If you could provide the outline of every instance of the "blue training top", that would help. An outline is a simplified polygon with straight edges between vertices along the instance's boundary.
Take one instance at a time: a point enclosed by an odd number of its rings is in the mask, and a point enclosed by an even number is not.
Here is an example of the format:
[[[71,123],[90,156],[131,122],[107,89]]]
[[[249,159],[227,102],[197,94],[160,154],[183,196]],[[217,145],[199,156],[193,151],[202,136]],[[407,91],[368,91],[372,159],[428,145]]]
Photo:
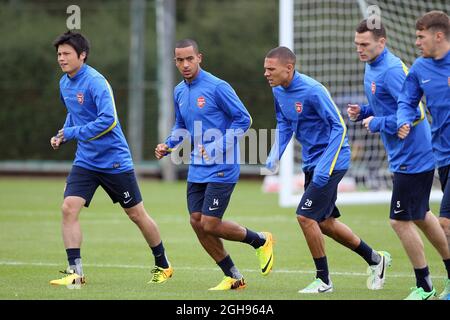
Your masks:
[[[314,170],[313,183],[319,186],[324,186],[334,170],[346,170],[350,165],[350,150],[348,142],[346,126],[338,108],[335,104],[326,88],[317,81],[296,71],[292,80],[287,88],[279,86],[273,88],[278,136],[267,159],[266,166],[269,168],[273,167],[274,162],[279,160],[291,138],[293,133],[302,146],[303,170],[308,171]]]
[[[100,73],[84,63],[73,79],[66,74],[60,79],[60,92],[61,98],[68,111],[64,127],[64,134],[65,140],[77,139],[77,150],[73,164],[91,170],[107,173],[118,173],[133,170],[133,165],[130,151],[119,122],[116,110],[112,89],[108,82]]]
[[[368,100],[369,104],[361,107],[361,112],[358,121],[369,116],[374,116],[369,125],[370,132],[379,132],[388,155],[389,167],[392,172],[407,173],[418,173],[428,171],[434,169],[435,165],[434,157],[432,152],[430,124],[425,120],[425,110],[421,103],[415,106],[415,119],[419,119],[414,124],[409,135],[403,140],[397,137],[397,100],[399,95],[408,70],[405,64],[397,57],[386,48],[372,63],[367,63],[365,67],[364,84],[365,93]]]
[[[432,117],[431,129],[432,135],[432,144],[438,168],[450,165],[450,51],[441,59],[426,58],[420,57],[415,61],[403,85],[402,91],[398,98],[397,127],[399,128],[405,124],[411,124],[414,118],[414,111],[415,107],[424,94],[426,99],[426,105]]]
[[[240,169],[239,140],[251,125],[251,117],[231,86],[226,82],[201,69],[198,74],[191,83],[184,80],[177,85],[174,90],[175,123],[172,129],[170,137],[165,142],[171,149],[181,143],[185,138],[189,138],[193,147],[187,181],[198,183],[216,182],[229,183],[236,183],[239,177]],[[199,151],[199,144],[205,147],[208,159],[202,157]]]

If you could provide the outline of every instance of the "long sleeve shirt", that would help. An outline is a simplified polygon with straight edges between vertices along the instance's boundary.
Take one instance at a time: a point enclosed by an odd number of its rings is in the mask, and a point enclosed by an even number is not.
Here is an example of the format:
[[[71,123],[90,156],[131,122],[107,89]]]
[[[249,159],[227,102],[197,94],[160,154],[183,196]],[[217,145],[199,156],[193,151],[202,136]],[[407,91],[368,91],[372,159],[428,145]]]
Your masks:
[[[66,74],[60,79],[60,97],[67,110],[66,120],[63,128],[65,140],[77,140],[77,149],[73,164],[91,170],[107,173],[118,173],[133,170],[133,165],[130,151],[118,119],[112,89],[108,82],[100,73],[90,66],[84,64],[72,79]]]
[[[213,182],[236,183],[239,177],[240,167],[239,140],[251,126],[251,118],[247,110],[231,86],[226,82],[201,69],[199,73],[190,83],[184,80],[177,85],[174,90],[175,123],[166,144],[171,148],[175,147],[187,138],[191,140],[192,151],[187,181],[201,183]],[[207,159],[200,153],[199,146],[203,146],[206,151]]]
[[[341,114],[326,88],[315,80],[296,71],[291,82],[287,88],[279,86],[273,88],[278,137],[272,147],[266,163],[269,168],[274,161],[280,159],[293,134],[302,146],[303,171],[314,171],[313,183],[319,186],[325,185],[334,170],[346,170],[350,165],[350,150],[347,135],[347,129]]]
[[[426,100],[426,105],[432,117],[431,127],[432,145],[438,168],[450,165],[450,51],[441,59],[425,58],[421,57],[416,60],[412,66],[408,75],[405,80],[403,87],[398,99],[397,126],[399,128],[405,124],[411,124],[415,116],[415,107],[424,95]]]
[[[418,173],[432,170],[435,166],[435,161],[432,151],[430,126],[428,122],[425,118],[425,111],[423,105],[418,101],[414,110],[414,119],[418,119],[414,124],[409,135],[404,139],[397,138],[397,100],[408,71],[406,65],[386,48],[372,63],[367,63],[365,67],[364,84],[365,93],[368,101],[368,105],[362,107],[362,111],[359,118],[365,118],[370,115],[374,116],[369,125],[370,132],[379,132],[388,156],[389,167],[391,172],[408,173]]]

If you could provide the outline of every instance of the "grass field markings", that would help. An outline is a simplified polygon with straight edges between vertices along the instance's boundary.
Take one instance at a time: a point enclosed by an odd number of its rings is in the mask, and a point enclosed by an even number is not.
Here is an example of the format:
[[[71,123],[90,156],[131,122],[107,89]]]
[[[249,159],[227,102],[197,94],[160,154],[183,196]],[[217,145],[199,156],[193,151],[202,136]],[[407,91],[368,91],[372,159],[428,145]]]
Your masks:
[[[0,266],[25,266],[48,267],[54,267],[61,266],[61,263],[39,262],[31,262],[9,261],[0,261]],[[148,269],[152,267],[149,265],[139,265],[117,264],[84,264],[83,263],[84,267],[101,268],[108,268],[131,269]],[[275,273],[296,274],[313,274],[316,272],[312,270],[296,270],[279,269],[271,271]],[[344,276],[353,277],[367,277],[367,273],[351,272],[338,272],[334,271],[329,273],[332,275]],[[176,270],[189,271],[195,270],[200,271],[217,271],[218,268],[184,267],[175,267]],[[388,277],[399,278],[412,278],[414,274],[404,273],[388,273]],[[259,273],[261,271],[258,269],[242,269],[243,272]],[[433,278],[440,278],[441,275],[435,274]]]

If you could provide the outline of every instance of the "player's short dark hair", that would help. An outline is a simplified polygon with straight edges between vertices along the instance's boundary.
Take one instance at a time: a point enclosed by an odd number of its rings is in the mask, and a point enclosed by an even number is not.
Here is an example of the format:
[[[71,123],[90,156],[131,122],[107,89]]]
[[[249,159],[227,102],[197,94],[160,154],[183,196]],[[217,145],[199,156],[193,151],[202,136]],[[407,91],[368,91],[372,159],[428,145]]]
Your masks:
[[[184,39],[177,41],[175,45],[175,49],[178,48],[186,48],[192,46],[194,50],[194,51],[197,55],[199,53],[199,49],[198,45],[196,41],[188,38]]]
[[[367,19],[363,19],[358,25],[355,31],[359,33],[371,32],[375,40],[378,40],[383,37],[383,38],[387,39],[387,35],[386,30],[384,26],[380,20],[378,29],[377,27],[369,26]]]
[[[84,62],[86,62],[88,57],[90,46],[88,39],[84,37],[81,33],[74,32],[70,30],[59,36],[54,40],[53,44],[57,51],[60,45],[67,44],[74,48],[77,53],[78,57],[80,57],[81,53],[85,52],[85,57]]]
[[[433,10],[427,13],[420,18],[416,22],[416,30],[422,31],[425,30],[430,30],[434,32],[439,31],[443,32],[448,40],[450,37],[450,20],[448,15],[442,11]]]
[[[266,58],[275,58],[280,60],[283,62],[293,64],[295,67],[296,59],[296,55],[288,48],[283,46],[279,46],[270,50],[266,55]]]

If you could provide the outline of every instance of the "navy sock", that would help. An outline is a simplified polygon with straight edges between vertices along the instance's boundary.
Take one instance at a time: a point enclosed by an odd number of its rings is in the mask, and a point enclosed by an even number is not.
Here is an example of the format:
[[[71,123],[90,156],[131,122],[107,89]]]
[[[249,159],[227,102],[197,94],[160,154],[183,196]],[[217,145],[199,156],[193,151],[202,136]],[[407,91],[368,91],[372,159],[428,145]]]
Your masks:
[[[355,249],[353,251],[360,255],[369,265],[375,265],[379,263],[381,258],[381,256],[369,246],[361,239],[359,246]]]
[[[416,278],[416,285],[417,287],[421,287],[425,290],[424,291],[428,292],[432,291],[433,287],[430,277],[428,266],[424,267],[426,268],[418,269],[414,269],[415,274]]]
[[[66,251],[68,259],[69,266],[75,265],[76,264],[75,260],[81,258],[80,253],[80,248],[68,248],[70,249],[66,249]]]
[[[262,233],[257,233],[250,230],[246,228],[246,236],[244,240],[241,241],[252,246],[256,249],[260,247],[264,244],[266,240],[263,235]]]
[[[80,248],[67,248],[66,251],[68,260],[69,268],[79,275],[83,275],[82,265],[81,260]]]
[[[155,247],[151,247],[151,249],[155,259],[155,265],[157,266],[165,269],[169,267],[169,264],[165,254],[165,250],[162,241],[161,242],[161,243]]]
[[[324,283],[329,284],[329,274],[327,260],[326,256],[319,258],[315,258],[313,259],[316,267],[316,278],[320,278]]]
[[[226,276],[236,279],[241,279],[243,276],[235,266],[230,256],[228,254],[224,259],[217,263],[225,275]]]
[[[450,279],[450,259],[447,259],[442,261],[444,262],[447,273],[448,279]]]

